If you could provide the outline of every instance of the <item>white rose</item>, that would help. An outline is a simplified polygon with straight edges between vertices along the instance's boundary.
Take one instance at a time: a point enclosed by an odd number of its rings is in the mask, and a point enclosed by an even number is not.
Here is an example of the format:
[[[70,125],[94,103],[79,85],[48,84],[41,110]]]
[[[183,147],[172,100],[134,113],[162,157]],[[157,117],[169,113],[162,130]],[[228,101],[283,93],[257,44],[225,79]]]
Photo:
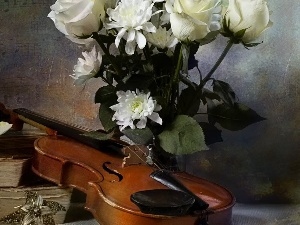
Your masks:
[[[69,76],[71,76],[75,80],[74,84],[77,85],[85,83],[87,80],[95,76],[99,70],[102,62],[102,57],[100,53],[101,52],[97,52],[95,46],[94,46],[92,50],[89,52],[83,52],[82,55],[84,56],[84,60],[83,58],[78,58],[78,62],[77,63],[74,67],[73,74]]]
[[[105,3],[105,0],[58,0],[50,7],[52,11],[47,16],[52,19],[57,29],[66,35],[70,39],[75,42],[80,42],[77,36],[90,35],[94,32],[99,31],[101,24],[100,24],[104,19],[105,15],[105,11],[104,7]]]
[[[220,15],[218,14],[220,10],[218,6],[219,6],[219,1],[215,0],[174,0],[173,7],[170,0],[166,4],[166,8],[169,13],[171,13],[170,18],[171,27],[174,34],[178,39],[183,41],[187,39],[192,41],[201,39],[205,37],[210,31],[214,30],[218,30],[220,27],[219,23]]]
[[[262,32],[272,25],[272,22],[270,21],[269,12],[266,0],[229,0],[229,4],[227,9],[224,14],[226,21],[230,21],[229,28],[231,31],[235,33],[241,30],[246,29],[246,31],[242,39],[246,44],[256,39],[260,36]]]

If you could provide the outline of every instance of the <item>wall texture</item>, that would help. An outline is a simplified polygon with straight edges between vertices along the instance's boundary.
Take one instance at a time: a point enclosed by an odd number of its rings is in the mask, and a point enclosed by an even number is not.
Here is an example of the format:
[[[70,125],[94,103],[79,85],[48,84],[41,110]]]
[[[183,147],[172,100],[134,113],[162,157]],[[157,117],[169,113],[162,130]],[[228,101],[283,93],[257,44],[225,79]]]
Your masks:
[[[217,182],[229,188],[236,196],[238,201],[249,202],[300,202],[300,94],[300,46],[299,41],[300,29],[300,2],[296,0],[270,0],[269,5],[272,12],[271,18],[274,23],[273,27],[266,32],[262,38],[264,43],[254,48],[247,50],[241,46],[235,46],[217,71],[215,77],[223,79],[232,85],[240,101],[251,107],[267,120],[251,125],[240,131],[232,131],[222,130],[223,142],[216,143],[210,146],[210,150],[186,157],[186,169],[190,172]],[[99,81],[87,83],[84,87],[75,87],[72,80],[68,75],[72,73],[72,69],[81,53],[80,49],[57,31],[52,22],[47,16],[49,12],[49,6],[53,4],[55,0],[0,0],[0,101],[9,108],[26,107],[45,114],[86,127],[97,128],[102,127],[97,118],[98,105],[93,104],[93,96],[95,92],[101,85]],[[210,45],[205,46],[199,52],[200,66],[204,72],[208,70],[225,46],[226,40],[220,37],[217,41]]]

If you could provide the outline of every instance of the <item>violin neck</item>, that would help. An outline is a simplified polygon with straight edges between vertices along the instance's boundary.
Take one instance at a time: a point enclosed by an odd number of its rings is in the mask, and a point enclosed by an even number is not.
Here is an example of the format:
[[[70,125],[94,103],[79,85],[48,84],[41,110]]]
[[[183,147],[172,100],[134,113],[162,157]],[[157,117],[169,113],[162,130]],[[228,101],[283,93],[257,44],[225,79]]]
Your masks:
[[[100,140],[84,135],[87,132],[83,130],[62,122],[55,119],[49,118],[29,110],[24,108],[19,108],[12,111],[16,113],[21,120],[36,127],[43,129],[47,128],[57,132],[57,134],[65,136],[73,139],[94,148],[103,151],[112,151],[120,153],[121,149],[124,145],[116,141],[108,139],[109,140]]]

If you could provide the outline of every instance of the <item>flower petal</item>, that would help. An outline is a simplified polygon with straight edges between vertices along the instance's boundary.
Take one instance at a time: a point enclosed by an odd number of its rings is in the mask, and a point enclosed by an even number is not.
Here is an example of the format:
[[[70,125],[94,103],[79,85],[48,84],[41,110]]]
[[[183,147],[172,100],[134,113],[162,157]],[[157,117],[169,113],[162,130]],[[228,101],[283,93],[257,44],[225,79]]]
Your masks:
[[[116,47],[118,47],[121,39],[123,37],[127,30],[124,28],[122,28],[118,33],[116,39],[115,38],[115,43]]]
[[[139,129],[142,129],[146,127],[146,123],[147,121],[146,117],[142,118],[141,118],[137,124],[136,123],[136,127]]]
[[[161,118],[158,113],[154,112],[150,115],[148,115],[148,118],[157,123],[161,125],[162,125],[162,121],[163,122]]]
[[[144,35],[140,32],[136,32],[136,40],[138,45],[140,49],[143,49],[145,47],[146,43],[146,39]]]
[[[129,55],[133,55],[135,50],[136,44],[135,42],[127,42],[125,46],[125,52]]]
[[[128,31],[127,42],[131,42],[134,41],[136,35],[136,31],[133,29],[131,29]]]

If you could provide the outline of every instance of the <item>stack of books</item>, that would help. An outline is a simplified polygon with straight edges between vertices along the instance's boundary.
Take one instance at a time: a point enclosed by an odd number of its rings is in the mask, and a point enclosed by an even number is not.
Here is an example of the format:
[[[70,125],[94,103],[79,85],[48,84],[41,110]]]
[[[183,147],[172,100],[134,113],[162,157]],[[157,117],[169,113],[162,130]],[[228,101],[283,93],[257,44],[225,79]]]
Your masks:
[[[57,212],[53,217],[56,224],[60,224],[64,222],[67,211],[70,206],[72,192],[72,188],[68,188],[60,187],[41,178],[34,174],[31,169],[31,160],[34,150],[34,141],[39,137],[44,134],[37,130],[24,128],[22,131],[10,131],[0,136],[0,219],[16,211],[18,206],[23,206],[26,201],[26,195],[27,191],[35,193],[35,192],[43,198],[43,200],[56,202],[63,206],[66,210]],[[1,225],[5,223],[0,222]]]

